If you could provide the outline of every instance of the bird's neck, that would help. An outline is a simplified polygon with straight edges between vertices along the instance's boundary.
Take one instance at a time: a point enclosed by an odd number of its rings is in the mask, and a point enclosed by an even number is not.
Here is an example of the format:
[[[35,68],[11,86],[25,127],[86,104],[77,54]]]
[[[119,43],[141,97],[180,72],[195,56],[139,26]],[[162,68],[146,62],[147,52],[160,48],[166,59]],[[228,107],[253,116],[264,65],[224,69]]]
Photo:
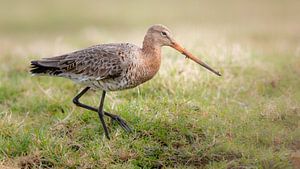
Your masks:
[[[146,36],[143,43],[142,52],[143,68],[144,72],[145,70],[145,75],[144,75],[147,80],[151,79],[158,71],[160,67],[161,61],[161,45],[157,44],[151,37],[148,37]]]
[[[161,49],[161,45],[157,43],[153,37],[146,35],[144,39],[143,44],[142,50],[145,55],[146,53],[146,56],[150,56],[148,57],[159,55],[160,57]]]
[[[142,52],[143,57],[148,64],[155,64],[159,66],[160,65],[161,57],[161,45],[155,41],[155,39],[153,37],[149,36],[146,35],[143,42]]]

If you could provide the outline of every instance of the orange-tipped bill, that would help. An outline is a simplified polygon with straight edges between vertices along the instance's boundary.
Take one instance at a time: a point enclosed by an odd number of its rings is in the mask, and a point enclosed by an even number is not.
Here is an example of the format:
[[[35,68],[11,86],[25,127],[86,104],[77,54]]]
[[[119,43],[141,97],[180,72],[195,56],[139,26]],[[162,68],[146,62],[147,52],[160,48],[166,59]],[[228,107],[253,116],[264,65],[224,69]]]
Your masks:
[[[178,43],[174,42],[173,43],[171,46],[172,47],[187,57],[192,60],[204,67],[214,73],[219,76],[221,76],[221,74],[213,69],[205,63],[200,60],[200,59],[196,57],[192,54],[186,50],[181,46]]]

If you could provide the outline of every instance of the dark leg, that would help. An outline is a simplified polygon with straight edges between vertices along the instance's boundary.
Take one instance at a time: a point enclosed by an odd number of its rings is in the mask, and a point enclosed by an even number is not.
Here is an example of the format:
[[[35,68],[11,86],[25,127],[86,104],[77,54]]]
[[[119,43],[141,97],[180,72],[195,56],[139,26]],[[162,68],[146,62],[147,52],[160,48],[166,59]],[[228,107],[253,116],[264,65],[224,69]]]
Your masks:
[[[98,112],[99,117],[105,132],[106,137],[109,139],[110,139],[108,130],[105,123],[103,116],[104,116],[103,110],[105,95],[106,95],[106,91],[103,90],[101,98],[99,107]]]
[[[126,132],[132,132],[131,128],[127,125],[126,121],[125,121],[117,115],[116,115],[103,111],[104,113],[104,115],[109,116],[112,120],[117,122]]]
[[[87,87],[81,91],[78,95],[74,97],[73,102],[76,105],[83,108],[96,112],[98,112],[98,109],[84,104],[79,101],[79,100],[90,88],[91,87]],[[130,127],[129,127],[125,121],[118,116],[107,112],[103,111],[104,115],[108,116],[113,120],[115,120],[125,131],[130,132],[132,131]]]

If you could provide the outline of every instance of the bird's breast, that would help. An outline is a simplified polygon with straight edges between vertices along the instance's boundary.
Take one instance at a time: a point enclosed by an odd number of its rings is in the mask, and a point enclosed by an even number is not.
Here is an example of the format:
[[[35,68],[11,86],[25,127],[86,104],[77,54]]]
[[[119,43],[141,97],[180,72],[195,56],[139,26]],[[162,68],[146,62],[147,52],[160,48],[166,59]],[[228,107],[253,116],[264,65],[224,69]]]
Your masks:
[[[156,56],[158,57],[150,57],[139,61],[136,65],[136,67],[133,74],[133,79],[134,83],[138,85],[143,83],[153,78],[158,71],[160,67],[161,61],[160,56]]]
[[[107,91],[113,91],[127,89],[133,88],[153,78],[158,71],[160,67],[161,62],[160,55],[145,56],[137,55],[136,55],[131,57],[130,61],[127,62],[123,68],[123,70],[120,76],[115,78],[99,80],[100,81],[96,82],[95,87],[101,88]]]

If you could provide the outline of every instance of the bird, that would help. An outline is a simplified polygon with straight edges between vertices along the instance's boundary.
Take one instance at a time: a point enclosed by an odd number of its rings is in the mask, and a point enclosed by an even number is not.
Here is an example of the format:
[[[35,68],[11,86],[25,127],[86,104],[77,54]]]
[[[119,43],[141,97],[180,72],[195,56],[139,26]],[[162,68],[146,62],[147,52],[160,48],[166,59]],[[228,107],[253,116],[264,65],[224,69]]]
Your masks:
[[[136,87],[151,79],[156,75],[160,68],[161,62],[161,48],[164,46],[168,46],[173,48],[190,59],[217,75],[221,76],[220,72],[215,70],[181,46],[174,38],[169,28],[161,24],[156,24],[148,28],[141,47],[130,43],[112,43],[95,45],[84,49],[61,55],[47,58],[43,58],[39,60],[32,60],[30,71],[32,75],[41,75],[61,77],[69,79],[84,86],[83,90],[78,93],[73,99],[73,103],[77,106],[92,111],[97,112],[105,134],[106,138],[110,139],[108,129],[104,119],[105,115],[118,123],[126,132],[131,132],[132,130],[126,122],[117,115],[104,111],[103,109],[106,92],[119,91]],[[100,102],[98,107],[93,107],[80,102],[79,99],[90,89],[102,91]]]

